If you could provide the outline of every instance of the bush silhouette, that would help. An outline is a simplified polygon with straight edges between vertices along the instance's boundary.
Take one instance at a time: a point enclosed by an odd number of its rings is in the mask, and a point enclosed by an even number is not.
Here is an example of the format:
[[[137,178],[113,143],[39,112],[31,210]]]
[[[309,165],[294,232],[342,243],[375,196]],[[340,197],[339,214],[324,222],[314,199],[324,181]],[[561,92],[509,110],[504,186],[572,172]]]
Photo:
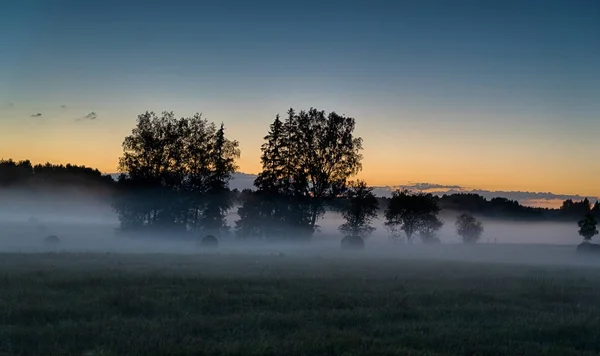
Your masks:
[[[363,249],[364,247],[364,240],[360,236],[352,235],[346,235],[341,241],[341,247],[344,249],[352,250],[356,250]]]
[[[211,235],[208,235],[203,238],[202,238],[200,242],[200,246],[204,248],[217,248],[219,244],[218,240],[215,236]]]

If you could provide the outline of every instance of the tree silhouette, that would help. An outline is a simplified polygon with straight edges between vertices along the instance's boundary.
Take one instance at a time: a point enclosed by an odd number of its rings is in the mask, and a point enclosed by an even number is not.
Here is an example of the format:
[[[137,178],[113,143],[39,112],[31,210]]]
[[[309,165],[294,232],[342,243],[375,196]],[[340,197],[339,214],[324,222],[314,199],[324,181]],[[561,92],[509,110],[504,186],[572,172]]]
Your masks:
[[[344,191],[348,178],[357,173],[361,168],[362,139],[354,137],[353,133],[355,125],[354,119],[338,115],[334,112],[327,114],[312,108],[310,110],[297,113],[292,109],[288,110],[287,117],[283,122],[278,115],[271,125],[268,133],[264,138],[265,142],[261,147],[261,159],[262,169],[254,183],[262,198],[266,200],[266,204],[260,204],[255,200],[249,200],[244,204],[255,204],[255,207],[245,206],[241,215],[248,216],[248,212],[253,211],[260,216],[266,225],[287,227],[281,231],[282,237],[309,238],[317,227],[317,220],[324,213],[326,203],[335,199]],[[241,222],[236,226],[250,226],[245,222]],[[274,231],[265,227],[262,234],[267,234],[266,230]],[[256,209],[262,210],[260,214]]]
[[[436,232],[441,229],[444,223],[433,214],[430,214],[425,216],[419,229],[418,233],[421,238],[422,242],[427,243],[438,243],[441,241],[436,237]]]
[[[311,216],[310,224],[313,229],[316,225],[316,221],[323,213],[323,207],[327,200],[337,197],[344,189],[348,179],[359,172],[362,168],[361,162],[362,138],[354,136],[355,122],[354,118],[341,116],[334,112],[327,114],[323,111],[312,108],[307,111],[301,111],[297,114],[293,109],[289,110],[285,125],[288,132],[287,148],[291,154],[291,167],[294,172],[291,176],[294,181],[294,193],[310,200]]]
[[[484,231],[483,224],[479,221],[473,216],[467,213],[463,213],[457,217],[457,219],[455,223],[457,230],[458,235],[461,236],[464,243],[476,243],[480,239],[483,232]]]
[[[189,118],[175,119],[173,112],[164,112],[159,116],[152,112],[147,112],[138,116],[137,123],[131,134],[123,140],[123,154],[119,161],[119,170],[127,174],[118,179],[123,195],[114,203],[123,227],[157,227],[187,231],[196,229],[219,230],[224,224],[224,213],[231,205],[228,193],[228,184],[236,168],[235,161],[240,155],[237,142],[228,140],[225,136],[223,125],[218,129],[199,114]]]
[[[287,203],[294,198],[292,186],[294,182],[292,176],[290,151],[287,147],[287,137],[290,133],[286,130],[278,114],[271,125],[268,133],[264,138],[265,142],[261,147],[261,159],[262,169],[253,183],[257,190],[254,194],[245,190],[242,204],[238,209],[238,214],[240,218],[236,223],[236,234],[241,237],[258,237],[271,239],[276,238],[285,238],[292,233],[291,229],[286,229],[285,225],[292,225],[291,219],[293,214],[293,204]]]
[[[385,225],[392,234],[393,237],[400,237],[399,232],[404,232],[409,243],[411,243],[414,234],[421,230],[425,231],[427,226],[430,230],[435,225],[430,222],[433,222],[440,210],[437,200],[432,194],[420,192],[416,193],[412,193],[406,190],[396,190],[393,194],[385,211],[385,216],[386,220]]]
[[[262,204],[268,204],[267,199],[263,197],[257,192],[253,192],[249,190],[244,190],[241,195],[241,204],[237,211],[239,218],[235,223],[235,231],[237,236],[243,238],[263,238],[268,235],[266,231],[268,227],[268,218],[269,210],[264,208]]]
[[[225,219],[227,212],[232,206],[232,199],[228,186],[233,174],[237,168],[235,161],[240,157],[240,153],[237,141],[230,141],[226,139],[224,125],[223,123],[214,135],[214,142],[211,146],[210,153],[212,168],[208,173],[207,177],[206,206],[200,218],[200,224],[203,228],[203,232],[213,234],[219,235],[221,231],[228,228]]]
[[[570,199],[565,200],[560,208],[560,213],[563,217],[568,219],[571,218],[578,218],[587,215],[592,209],[591,203],[588,198],[586,198],[579,202],[575,202]]]
[[[370,225],[372,221],[377,218],[378,202],[376,198],[372,192],[372,188],[368,187],[364,181],[361,180],[349,183],[349,188],[345,194],[345,200],[342,214],[346,222],[338,228],[343,233],[364,238],[372,233],[376,229]]]
[[[586,241],[590,242],[591,238],[599,233],[597,229],[597,221],[591,213],[587,213],[584,219],[579,221],[578,224],[579,229],[578,231],[579,235],[583,237],[585,242]]]
[[[284,129],[283,123],[278,114],[271,125],[268,134],[263,138],[266,142],[262,144],[261,149],[262,152],[261,157],[262,170],[258,175],[254,182],[254,186],[260,191],[270,194],[289,194],[292,180],[291,174],[290,153],[286,146],[286,135],[288,134]]]
[[[0,160],[0,187],[6,187],[18,185],[23,185],[29,182],[33,177],[34,171],[31,162],[27,160],[23,161],[16,162],[11,159],[6,160]]]
[[[593,206],[592,210],[591,211],[592,215],[597,219],[600,219],[600,201],[596,201]]]

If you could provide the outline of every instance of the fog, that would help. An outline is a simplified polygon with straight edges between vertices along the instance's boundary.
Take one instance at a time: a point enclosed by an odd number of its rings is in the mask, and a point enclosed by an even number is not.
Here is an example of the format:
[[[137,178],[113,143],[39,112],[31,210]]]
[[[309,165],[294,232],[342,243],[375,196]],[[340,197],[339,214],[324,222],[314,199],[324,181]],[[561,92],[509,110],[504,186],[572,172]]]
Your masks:
[[[204,250],[193,240],[180,239],[167,233],[151,238],[130,238],[118,233],[119,222],[109,203],[82,196],[10,196],[2,194],[0,198],[0,253],[80,252],[199,254],[208,253],[231,254],[276,254],[280,256],[344,257],[369,258],[437,259],[510,263],[576,265],[587,264],[600,265],[600,263],[576,254],[575,246],[581,242],[575,223],[537,222],[519,222],[482,219],[485,229],[484,235],[476,246],[463,245],[454,230],[454,220],[457,213],[444,211],[439,217],[446,223],[438,235],[442,245],[423,245],[416,236],[414,244],[397,243],[390,240],[381,220],[376,221],[374,234],[366,239],[364,251],[350,252],[340,249],[341,234],[336,229],[343,221],[341,215],[329,212],[319,222],[320,229],[309,243],[295,243],[243,241],[230,237],[221,237],[218,250]],[[60,239],[60,245],[51,248],[43,243],[44,238],[50,235],[57,235]],[[234,208],[227,219],[230,226],[234,225],[237,215]]]

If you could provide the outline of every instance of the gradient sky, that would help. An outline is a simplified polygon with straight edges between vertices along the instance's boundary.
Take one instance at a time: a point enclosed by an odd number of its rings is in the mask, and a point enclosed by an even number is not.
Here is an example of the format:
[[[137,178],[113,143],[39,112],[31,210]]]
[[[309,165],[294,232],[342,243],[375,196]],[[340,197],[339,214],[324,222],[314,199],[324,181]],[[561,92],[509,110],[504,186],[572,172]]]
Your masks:
[[[225,122],[230,137],[239,140],[242,151],[241,172],[258,173],[261,141],[275,115],[293,107],[300,110],[315,107],[356,117],[358,134],[364,138],[364,170],[360,176],[375,186],[423,182],[453,184],[480,189],[536,191],[600,196],[600,2],[595,0],[535,1],[448,1],[444,0],[384,1],[142,1],[23,0],[0,2],[0,157],[90,165],[107,172],[115,172],[122,141],[134,126],[137,115],[147,110],[173,110],[178,117],[201,112],[211,121]],[[97,116],[95,120],[84,118],[93,111]]]

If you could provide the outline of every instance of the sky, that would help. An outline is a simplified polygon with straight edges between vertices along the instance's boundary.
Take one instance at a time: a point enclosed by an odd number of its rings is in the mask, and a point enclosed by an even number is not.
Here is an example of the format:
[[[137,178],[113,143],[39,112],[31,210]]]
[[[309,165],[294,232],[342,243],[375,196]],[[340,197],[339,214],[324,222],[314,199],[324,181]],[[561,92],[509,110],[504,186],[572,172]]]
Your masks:
[[[600,149],[597,143],[600,136],[600,2],[592,0],[535,0],[293,1],[230,0],[208,1],[137,1],[23,0],[0,3],[0,158],[28,159],[37,162],[86,164],[106,172],[115,172],[123,138],[131,132],[138,114],[148,111],[174,111],[177,116],[190,116],[199,111],[210,121],[225,123],[229,137],[241,142],[240,172],[255,174],[260,170],[260,145],[274,117],[292,107],[298,110],[314,107],[356,118],[356,134],[364,138],[363,169],[359,177],[376,186],[393,186],[423,182],[449,187],[510,192],[544,192],[600,197]]]

